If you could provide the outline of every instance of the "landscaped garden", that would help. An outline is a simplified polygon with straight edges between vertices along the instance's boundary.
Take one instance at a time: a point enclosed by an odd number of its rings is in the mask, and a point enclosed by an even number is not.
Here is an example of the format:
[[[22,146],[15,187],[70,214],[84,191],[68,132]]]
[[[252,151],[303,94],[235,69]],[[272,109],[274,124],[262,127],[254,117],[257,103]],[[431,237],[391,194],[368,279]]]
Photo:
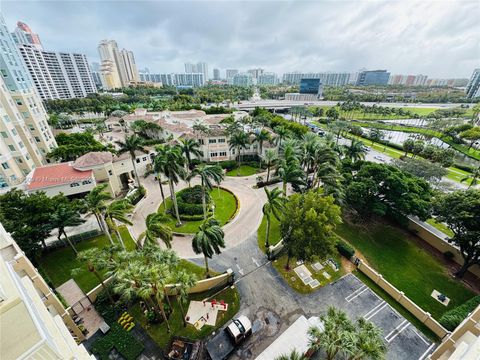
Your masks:
[[[434,318],[438,319],[448,310],[463,303],[475,295],[468,289],[449,274],[447,269],[432,255],[418,245],[413,235],[390,224],[382,222],[378,223],[371,222],[367,225],[361,226],[353,225],[345,222],[337,227],[336,233],[356,248],[376,270],[380,273],[390,282],[424,310],[432,314]],[[450,304],[446,307],[431,296],[432,290],[437,290],[451,299]]]
[[[250,176],[255,174],[261,171],[261,169],[259,168],[244,164],[246,165],[241,165],[240,168],[235,168],[231,170],[226,173],[227,176]]]
[[[51,281],[54,287],[58,287],[70,279],[73,278],[82,290],[86,293],[99,284],[97,277],[86,269],[85,265],[80,262],[77,258],[71,247],[62,247],[44,254],[38,260],[41,269],[48,277]],[[104,248],[110,245],[108,238],[104,235],[100,235],[90,239],[81,241],[75,245],[77,250],[81,251],[93,248]],[[137,247],[131,236],[126,226],[120,226],[119,230],[127,251]],[[115,232],[112,236],[113,240],[119,245]],[[71,273],[74,269],[80,269],[73,274]]]
[[[201,189],[198,185],[194,187],[184,189],[176,193],[180,216],[182,221],[182,225],[178,227],[176,225],[177,221],[174,215],[174,211],[171,198],[166,199],[168,220],[166,224],[170,226],[174,232],[181,233],[195,233],[203,221],[203,208],[201,196]],[[233,193],[223,188],[213,188],[208,195],[207,206],[209,213],[215,217],[219,221],[221,226],[225,225],[228,222],[235,216],[238,206],[237,199]],[[159,212],[164,212],[164,204],[162,203],[159,208]]]

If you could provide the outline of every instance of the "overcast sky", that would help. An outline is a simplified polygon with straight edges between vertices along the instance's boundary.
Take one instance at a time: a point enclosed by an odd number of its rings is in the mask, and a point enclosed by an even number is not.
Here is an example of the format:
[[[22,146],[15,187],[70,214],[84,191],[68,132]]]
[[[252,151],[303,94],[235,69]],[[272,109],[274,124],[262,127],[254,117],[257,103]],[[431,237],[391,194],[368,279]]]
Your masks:
[[[185,62],[206,61],[211,75],[214,66],[221,69],[236,68],[243,70],[257,66],[278,73],[290,71],[355,71],[361,68],[376,69],[387,69],[393,74],[422,73],[434,77],[470,77],[473,69],[480,66],[480,1],[348,1],[252,1],[244,2],[222,1],[100,1],[44,1],[0,0],[1,11],[10,29],[14,28],[17,20],[24,21],[38,34],[46,50],[81,52],[86,54],[91,62],[98,60],[97,44],[101,39],[115,39],[120,47],[134,51],[138,69],[148,67],[151,72],[183,72]]]

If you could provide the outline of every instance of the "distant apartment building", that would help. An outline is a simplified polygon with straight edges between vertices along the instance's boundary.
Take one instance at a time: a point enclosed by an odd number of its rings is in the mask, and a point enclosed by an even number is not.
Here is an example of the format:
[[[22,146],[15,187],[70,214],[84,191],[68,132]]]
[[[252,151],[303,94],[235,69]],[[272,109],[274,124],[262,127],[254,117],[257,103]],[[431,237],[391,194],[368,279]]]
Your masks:
[[[236,69],[226,69],[226,78],[228,83],[231,84],[235,75],[239,73],[240,72]]]
[[[29,44],[40,50],[43,49],[39,35],[34,33],[33,32],[28,25],[18,20],[17,26],[12,34],[14,40],[17,45]]]
[[[375,70],[367,71],[369,70],[360,72],[356,84],[358,86],[383,85],[388,85],[390,74],[387,70]]]
[[[100,73],[102,77],[102,82],[106,90],[127,87],[130,83],[134,83],[140,80],[133,52],[125,49],[120,50],[115,40],[102,40],[98,46],[98,50],[101,61]]]
[[[205,83],[204,73],[175,73],[177,74],[172,74],[173,81],[175,86],[176,86],[199,87],[204,85]]]
[[[258,80],[259,77],[264,73],[264,69],[260,68],[254,68],[256,69],[251,69],[247,70],[247,73],[251,75],[253,79]]]
[[[439,87],[465,87],[468,85],[469,79],[457,78],[446,79],[442,78],[435,78],[433,79],[428,79],[425,84],[426,86]]]
[[[100,64],[97,62],[93,62],[90,64],[90,68],[93,80],[97,89],[103,88],[102,79],[100,72]]]
[[[213,70],[213,80],[219,80],[221,79],[220,70],[221,69],[215,68]]]
[[[470,79],[466,87],[465,91],[468,98],[473,98],[480,97],[480,68],[474,70]]]
[[[328,86],[344,86],[348,84],[350,77],[350,73],[336,73],[332,72],[314,73],[306,73],[295,72],[291,73],[287,73],[283,74],[283,83],[290,85],[299,85],[302,79],[320,79],[323,85]]]
[[[395,85],[416,86],[424,86],[426,83],[428,77],[425,75],[403,75],[395,74],[397,75],[392,75],[389,77],[388,84],[391,85]]]
[[[194,73],[201,73],[203,74],[204,82],[208,81],[209,77],[208,68],[208,64],[204,62],[199,62],[195,64],[193,63],[185,63],[185,73],[189,74]]]
[[[322,92],[322,84],[320,79],[314,79],[316,78],[311,79],[307,78],[305,79],[301,79],[300,86],[300,93],[303,94],[315,94],[320,96]]]
[[[34,45],[19,45],[19,49],[29,73],[40,96],[43,100],[58,99],[83,98],[90,94],[97,92],[97,88],[88,63],[86,56],[82,54],[55,52],[37,49]]]
[[[41,100],[24,65],[18,49],[2,17],[0,15],[0,42],[3,48],[0,54],[0,174],[0,189],[18,185],[24,181],[27,174],[36,167],[47,163],[46,154],[56,147],[56,142],[48,125],[48,117]]]
[[[162,74],[146,72],[139,72],[139,77],[141,82],[147,82],[154,83],[163,84],[162,79]]]
[[[264,72],[258,76],[257,83],[259,85],[264,85],[268,86],[269,85],[276,85],[277,83],[277,76],[275,73],[271,72]]]
[[[253,79],[251,74],[247,73],[238,73],[234,75],[232,79],[232,84],[236,86],[248,86],[253,85]]]
[[[84,336],[53,291],[13,239],[10,234],[6,232],[2,224],[0,224],[0,320],[2,332],[0,338],[0,358],[5,360],[12,359],[54,359],[77,360],[96,359],[93,355],[89,354],[83,345],[76,344],[84,340]]]

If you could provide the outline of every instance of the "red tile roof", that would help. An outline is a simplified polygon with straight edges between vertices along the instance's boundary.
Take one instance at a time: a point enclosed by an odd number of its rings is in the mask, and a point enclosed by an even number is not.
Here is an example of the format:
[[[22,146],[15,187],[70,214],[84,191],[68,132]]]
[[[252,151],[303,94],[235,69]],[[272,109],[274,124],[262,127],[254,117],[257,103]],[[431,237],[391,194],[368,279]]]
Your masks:
[[[40,167],[35,168],[27,184],[27,190],[31,190],[68,184],[93,177],[93,171],[91,170],[81,171],[77,170],[73,167],[71,162],[67,163],[62,163]]]

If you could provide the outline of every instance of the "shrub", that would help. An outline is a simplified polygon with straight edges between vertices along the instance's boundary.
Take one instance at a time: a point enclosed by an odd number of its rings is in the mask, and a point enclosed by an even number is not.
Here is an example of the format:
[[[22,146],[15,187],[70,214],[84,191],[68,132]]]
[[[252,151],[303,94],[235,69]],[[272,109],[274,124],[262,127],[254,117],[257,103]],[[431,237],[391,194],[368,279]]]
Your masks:
[[[177,193],[177,198],[178,210],[181,215],[194,216],[203,214],[202,195],[202,189],[200,185],[196,185],[196,186],[189,188],[184,189]],[[206,200],[207,206],[210,202],[210,197],[208,193],[206,195]],[[188,220],[185,217],[184,220]]]
[[[440,319],[441,326],[442,324],[447,330],[452,331],[467,317],[469,313],[473,311],[480,303],[480,295],[477,295],[463,304],[444,313]]]
[[[453,166],[461,170],[469,172],[474,172],[475,168],[472,166],[464,164],[458,163],[454,163]]]
[[[218,162],[218,166],[219,165],[224,169],[228,171],[229,171],[235,168],[237,164],[238,163],[234,160],[225,160],[227,161],[222,161]]]
[[[339,240],[336,245],[336,247],[339,253],[348,259],[350,259],[355,253],[355,249],[351,246],[345,242],[341,240]]]
[[[279,178],[270,178],[268,182],[266,181],[257,181],[256,185],[258,189],[259,188],[263,188],[262,187],[274,184],[281,182],[281,179]]]
[[[111,324],[110,331],[103,337],[95,341],[92,346],[92,352],[98,355],[102,360],[106,360],[110,359],[110,353],[114,347],[119,352],[121,356],[127,360],[134,360],[138,358],[143,351],[144,347],[133,335],[122,328],[118,323],[115,322]]]

